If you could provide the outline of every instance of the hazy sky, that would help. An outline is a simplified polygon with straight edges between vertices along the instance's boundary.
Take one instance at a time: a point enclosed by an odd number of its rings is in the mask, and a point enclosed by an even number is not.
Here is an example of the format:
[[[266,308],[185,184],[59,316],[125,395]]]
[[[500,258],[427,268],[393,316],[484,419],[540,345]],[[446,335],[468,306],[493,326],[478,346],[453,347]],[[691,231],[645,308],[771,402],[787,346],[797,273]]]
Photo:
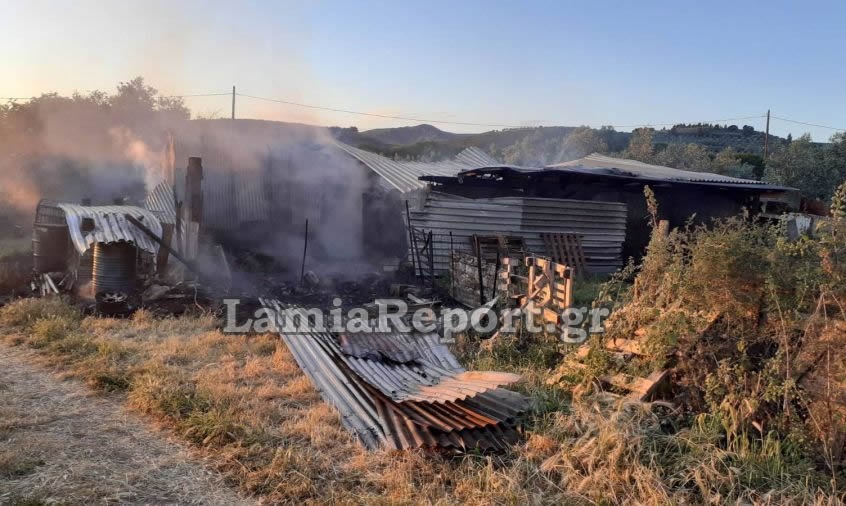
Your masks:
[[[430,1],[198,2],[20,1],[0,0],[0,97],[25,97],[51,91],[113,90],[117,82],[141,75],[165,94],[226,93],[235,84],[241,93],[380,114],[506,125],[624,125],[706,121],[764,114],[769,107],[776,116],[846,129],[846,2],[606,2]],[[238,97],[237,116],[367,128],[404,125],[408,122],[318,111]],[[185,99],[196,115],[227,117],[231,108],[228,96]],[[771,131],[780,135],[811,132],[815,140],[826,140],[834,131],[773,120]],[[490,128],[437,125],[453,131],[482,131]],[[763,119],[733,121],[763,129]]]

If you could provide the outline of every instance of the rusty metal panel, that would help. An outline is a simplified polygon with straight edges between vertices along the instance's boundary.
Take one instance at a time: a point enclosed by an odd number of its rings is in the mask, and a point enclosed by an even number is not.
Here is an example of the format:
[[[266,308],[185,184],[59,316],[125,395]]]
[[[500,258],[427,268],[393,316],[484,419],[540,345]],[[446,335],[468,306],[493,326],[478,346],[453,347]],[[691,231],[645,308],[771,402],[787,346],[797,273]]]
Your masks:
[[[325,400],[338,410],[343,424],[357,435],[362,444],[371,449],[381,446],[397,449],[430,448],[501,450],[517,441],[519,418],[529,407],[529,400],[520,394],[497,388],[453,401],[439,403],[394,400],[352,368],[349,361],[372,362],[367,366],[373,371],[384,371],[382,358],[375,360],[345,356],[335,337],[327,333],[280,333],[295,359]],[[274,299],[260,299],[264,307],[287,315],[302,314],[302,308],[286,306]],[[419,364],[399,364],[407,370],[413,367],[424,368],[431,366]],[[470,379],[477,379],[478,373],[462,373]],[[376,382],[386,381],[387,377],[381,377]],[[421,339],[416,342],[421,343],[429,340]]]
[[[161,224],[156,216],[148,210],[133,206],[86,206],[64,203],[59,203],[55,205],[64,211],[72,242],[80,256],[90,249],[95,243],[103,243],[108,244],[122,242],[132,243],[140,249],[155,255],[160,247],[142,231],[126,220],[125,214],[129,214],[144,223],[153,232],[160,238],[162,234]],[[90,218],[93,222],[93,228],[89,230],[83,230],[83,218]]]
[[[445,370],[460,372],[464,370],[446,346],[440,343],[440,336],[436,333],[422,334],[418,333],[410,334],[393,332],[389,333],[346,333],[339,335],[339,340],[343,353],[350,356],[361,358],[384,358],[400,363],[405,363],[415,361],[422,361]]]
[[[519,381],[520,377],[515,374],[491,372],[462,372],[456,373],[418,363],[404,364],[392,364],[370,359],[344,356],[344,360],[352,370],[370,384],[395,401],[437,402],[442,403],[464,399],[506,385]]]
[[[397,340],[390,334],[356,334],[344,333],[339,336],[340,345],[344,354],[359,358],[388,359],[401,364],[418,360],[422,357],[420,351]]]

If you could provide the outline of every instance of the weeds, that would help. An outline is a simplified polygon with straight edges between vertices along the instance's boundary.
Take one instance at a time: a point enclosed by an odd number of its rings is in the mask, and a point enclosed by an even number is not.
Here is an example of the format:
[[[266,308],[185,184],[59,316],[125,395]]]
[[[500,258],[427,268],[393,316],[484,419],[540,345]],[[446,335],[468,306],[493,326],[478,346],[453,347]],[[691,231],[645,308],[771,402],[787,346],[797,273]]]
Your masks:
[[[600,287],[597,303],[616,308],[608,325],[608,336],[643,336],[648,356],[642,361],[623,366],[595,339],[581,371],[574,371],[566,389],[546,384],[550,372],[569,352],[554,339],[532,338],[510,341],[505,337],[486,350],[475,340],[460,338],[456,348],[463,363],[471,368],[517,371],[526,379],[517,387],[536,399],[536,408],[527,421],[525,441],[503,455],[468,454],[458,458],[426,452],[367,452],[360,448],[301,372],[286,348],[272,336],[231,336],[216,332],[211,316],[157,319],[143,312],[128,320],[86,318],[60,300],[19,301],[0,309],[0,322],[8,341],[28,344],[98,389],[124,395],[129,407],[159,422],[196,447],[245,492],[271,503],[290,502],[486,504],[564,503],[569,504],[842,503],[844,478],[837,446],[844,424],[838,406],[842,405],[846,326],[840,306],[845,268],[840,232],[795,243],[781,242],[776,229],[736,217],[709,229],[691,227],[655,237],[640,269],[630,266]],[[581,388],[596,376],[628,367],[632,373],[665,366],[674,369],[675,401],[685,409],[669,413],[661,403],[638,403]]]

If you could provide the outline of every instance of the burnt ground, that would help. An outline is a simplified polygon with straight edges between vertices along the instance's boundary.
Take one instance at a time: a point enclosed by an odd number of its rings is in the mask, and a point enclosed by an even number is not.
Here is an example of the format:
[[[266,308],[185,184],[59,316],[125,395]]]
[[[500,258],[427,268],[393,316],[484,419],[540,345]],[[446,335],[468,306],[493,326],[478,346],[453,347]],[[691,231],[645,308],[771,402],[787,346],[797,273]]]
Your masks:
[[[31,351],[0,344],[0,504],[28,503],[93,504],[113,503],[130,504],[254,504],[239,496],[225,484],[220,476],[206,467],[183,447],[150,430],[140,418],[124,410],[116,401],[95,395],[84,385],[76,381],[63,380],[45,367],[32,363],[38,359]]]
[[[339,262],[317,266],[306,265],[304,279],[300,267],[292,268],[276,261],[273,257],[252,251],[241,250],[228,252],[232,258],[233,278],[232,295],[246,298],[271,297],[291,304],[328,309],[332,307],[332,300],[337,297],[341,299],[343,307],[360,306],[375,299],[390,296],[391,283],[398,283],[397,275],[380,272],[377,267],[359,262]]]

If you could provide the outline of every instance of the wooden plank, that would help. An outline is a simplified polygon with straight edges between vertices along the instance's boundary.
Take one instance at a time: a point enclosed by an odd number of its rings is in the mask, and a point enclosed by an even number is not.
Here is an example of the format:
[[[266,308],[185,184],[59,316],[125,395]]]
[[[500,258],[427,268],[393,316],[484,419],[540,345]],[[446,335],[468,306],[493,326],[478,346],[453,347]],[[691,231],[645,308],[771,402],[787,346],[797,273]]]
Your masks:
[[[646,401],[669,377],[669,370],[665,370],[651,373],[647,378],[632,376],[627,374],[619,373],[609,376],[603,376],[598,379],[602,382],[623,390],[629,391],[628,398],[642,401]]]
[[[613,341],[607,340],[603,343],[606,349],[637,355],[644,355],[643,351],[639,342],[634,340],[624,339],[617,339]]]
[[[547,323],[558,324],[560,316],[559,313],[545,306],[542,310],[542,315],[544,319]]]
[[[603,340],[602,345],[605,349],[613,353],[617,353],[631,355],[642,355],[641,345],[637,341],[624,339],[618,339],[614,341],[610,340]],[[582,359],[586,358],[590,350],[590,346],[586,344],[582,344],[576,351],[576,357]]]

